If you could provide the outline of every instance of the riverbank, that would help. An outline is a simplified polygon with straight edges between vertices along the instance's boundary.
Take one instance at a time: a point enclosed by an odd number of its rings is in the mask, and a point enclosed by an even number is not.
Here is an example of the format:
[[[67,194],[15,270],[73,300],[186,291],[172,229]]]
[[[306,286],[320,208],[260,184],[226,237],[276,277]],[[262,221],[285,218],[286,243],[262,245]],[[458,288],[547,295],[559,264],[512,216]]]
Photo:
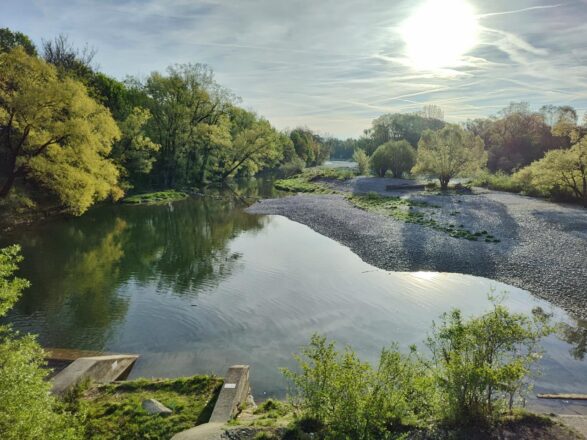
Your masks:
[[[386,186],[398,184],[398,179],[357,178],[351,180],[325,183],[340,194],[302,194],[284,198],[263,200],[248,208],[248,213],[281,215],[310,227],[316,231],[347,246],[367,263],[386,270],[455,272],[485,277],[522,288],[563,308],[578,318],[587,318],[587,306],[585,288],[587,281],[587,210],[575,206],[556,204],[541,200],[508,193],[477,189],[470,193],[452,193],[446,194],[407,190],[386,191]],[[402,197],[416,203],[425,203],[435,207],[429,215],[438,223],[460,225],[471,231],[485,231],[498,239],[498,243],[455,238],[444,232],[416,223],[409,223],[382,213],[365,211],[354,206],[347,198],[348,194],[374,193],[386,196]]]

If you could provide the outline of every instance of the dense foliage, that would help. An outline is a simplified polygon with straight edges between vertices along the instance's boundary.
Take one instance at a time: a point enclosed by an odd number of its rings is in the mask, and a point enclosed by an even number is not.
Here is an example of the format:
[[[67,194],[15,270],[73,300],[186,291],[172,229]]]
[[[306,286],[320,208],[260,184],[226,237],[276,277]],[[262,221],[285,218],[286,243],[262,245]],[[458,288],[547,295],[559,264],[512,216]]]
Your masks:
[[[109,198],[117,201],[126,191],[138,189],[200,187],[212,181],[221,181],[236,176],[252,176],[264,169],[282,167],[290,172],[301,171],[304,166],[321,164],[328,156],[330,150],[323,139],[309,130],[300,128],[287,133],[277,131],[267,120],[237,105],[239,99],[215,81],[212,70],[204,64],[188,64],[170,66],[165,73],[154,72],[144,79],[130,78],[121,82],[98,71],[92,62],[95,52],[87,46],[79,50],[63,35],[43,42],[40,58],[31,40],[23,34],[2,28],[0,37],[0,205],[12,212],[29,209],[63,208],[72,214],[81,214],[95,202]]]
[[[406,173],[410,171],[415,164],[416,160],[416,150],[404,139],[399,141],[390,141],[383,144],[377,148],[371,157],[371,167],[374,173],[380,177],[384,177],[388,170],[391,172],[393,177],[400,178]]]
[[[76,214],[83,213],[92,203],[110,196],[116,200],[123,193],[118,186],[118,171],[112,161],[108,158],[113,142],[120,137],[120,132],[109,111],[89,97],[83,84],[69,77],[61,78],[54,67],[35,57],[27,55],[20,46],[8,52],[0,54],[0,163],[2,164],[0,198],[7,196],[18,177],[32,182],[54,194],[67,209]]]
[[[299,420],[314,420],[314,426],[322,427],[319,438],[330,439],[352,438],[358,440],[396,438],[407,426],[420,427],[440,424],[477,426],[490,425],[519,404],[529,387],[533,364],[540,358],[541,352],[537,342],[552,330],[544,313],[534,313],[532,317],[511,312],[495,301],[492,310],[480,316],[464,319],[458,309],[442,316],[441,322],[433,327],[431,335],[428,339],[429,356],[419,355],[412,346],[409,354],[402,354],[395,345],[383,350],[378,365],[374,367],[360,360],[349,346],[341,353],[326,338],[315,335],[309,344],[296,359],[299,367],[297,371],[283,370],[292,385],[292,403],[297,410]]]

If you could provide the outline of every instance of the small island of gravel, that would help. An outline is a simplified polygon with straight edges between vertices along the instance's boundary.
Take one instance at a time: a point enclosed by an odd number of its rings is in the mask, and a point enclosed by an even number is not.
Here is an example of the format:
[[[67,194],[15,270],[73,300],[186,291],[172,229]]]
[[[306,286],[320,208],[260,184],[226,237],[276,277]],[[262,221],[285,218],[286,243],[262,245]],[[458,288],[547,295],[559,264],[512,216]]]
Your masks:
[[[581,319],[587,316],[587,210],[577,206],[558,204],[539,199],[512,194],[475,188],[469,193],[445,193],[414,190],[386,190],[388,186],[402,184],[399,179],[359,177],[354,179],[326,183],[339,194],[302,194],[276,199],[261,200],[248,208],[248,213],[281,215],[310,227],[316,231],[347,246],[365,261],[379,268],[396,271],[426,271],[455,272],[485,277],[522,288],[565,309]],[[499,242],[462,239],[422,224],[406,222],[388,215],[356,208],[348,199],[349,194],[374,194],[390,197],[400,197],[416,204],[423,202],[433,207],[429,217],[440,224],[452,225],[472,231],[482,231],[497,238]]]

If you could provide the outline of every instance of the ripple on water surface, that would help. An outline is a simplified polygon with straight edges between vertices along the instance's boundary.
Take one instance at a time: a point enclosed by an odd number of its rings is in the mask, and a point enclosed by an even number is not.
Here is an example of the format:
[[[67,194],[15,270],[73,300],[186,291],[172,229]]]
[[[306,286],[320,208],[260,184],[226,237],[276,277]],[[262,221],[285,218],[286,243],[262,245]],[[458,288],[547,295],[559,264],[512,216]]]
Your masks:
[[[51,232],[38,231],[39,236],[23,245],[28,265],[25,276],[33,279],[33,286],[10,317],[17,328],[40,333],[40,339],[45,346],[141,353],[132,376],[164,376],[214,372],[221,375],[229,364],[251,364],[253,391],[258,395],[282,395],[286,387],[277,368],[294,366],[291,357],[317,331],[343,344],[351,344],[364,359],[376,360],[382,347],[396,341],[404,348],[424,340],[433,320],[456,306],[467,314],[480,313],[489,308],[488,292],[508,292],[504,303],[515,311],[528,312],[538,305],[561,321],[574,322],[562,311],[522,290],[486,279],[464,275],[426,272],[402,273],[379,270],[361,260],[347,248],[299,224],[278,216],[260,217],[227,210],[220,225],[199,219],[200,207],[190,205],[201,202],[189,201],[176,204],[171,217],[164,206],[136,212],[123,207],[100,220],[89,218],[54,226]],[[537,380],[537,391],[586,392],[587,362],[569,356],[571,345],[550,336],[544,343],[547,353],[541,364],[544,375]],[[52,273],[46,259],[34,259],[35,252],[45,255],[60,243],[48,241],[54,237],[69,237],[82,234],[84,246],[54,254],[55,266],[67,267],[67,275]],[[153,228],[155,235],[146,240]]]

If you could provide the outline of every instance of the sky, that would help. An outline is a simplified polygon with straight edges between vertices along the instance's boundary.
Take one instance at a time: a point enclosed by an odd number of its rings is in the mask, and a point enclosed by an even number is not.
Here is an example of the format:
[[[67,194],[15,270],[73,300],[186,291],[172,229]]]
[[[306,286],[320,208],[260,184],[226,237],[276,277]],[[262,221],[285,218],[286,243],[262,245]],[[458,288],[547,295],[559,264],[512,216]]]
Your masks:
[[[524,0],[376,0],[73,0],[0,0],[0,26],[24,32],[37,43],[64,33],[80,47],[87,43],[98,51],[94,61],[106,73],[120,79],[129,75],[142,77],[176,63],[205,63],[214,69],[218,81],[242,99],[241,105],[254,110],[281,129],[305,126],[324,134],[340,137],[358,136],[379,115],[390,112],[415,112],[427,104],[442,106],[446,120],[453,122],[495,114],[512,101],[528,101],[536,110],[543,104],[572,105],[583,113],[587,108],[587,0],[532,1]],[[439,12],[438,4],[455,6],[452,14]],[[438,60],[432,65],[421,60]]]

